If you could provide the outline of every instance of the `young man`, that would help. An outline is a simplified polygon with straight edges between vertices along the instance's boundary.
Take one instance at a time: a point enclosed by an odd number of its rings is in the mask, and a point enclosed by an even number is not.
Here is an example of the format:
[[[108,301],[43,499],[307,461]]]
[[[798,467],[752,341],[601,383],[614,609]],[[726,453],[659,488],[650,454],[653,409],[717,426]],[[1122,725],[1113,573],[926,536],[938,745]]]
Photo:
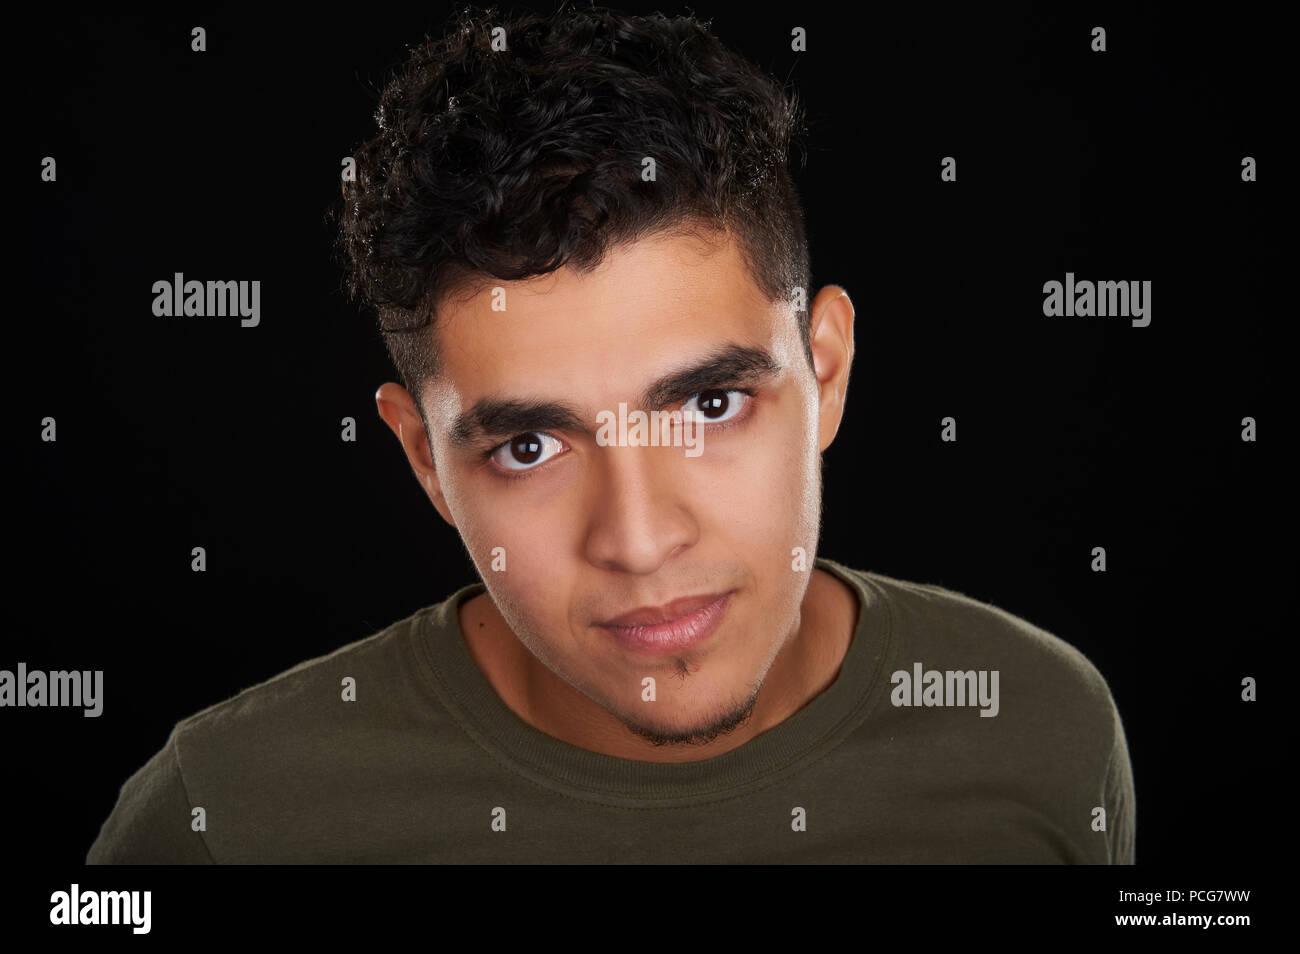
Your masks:
[[[468,15],[444,40],[420,48],[382,96],[378,134],[356,152],[356,182],[345,182],[340,234],[356,294],[375,306],[404,385],[383,384],[376,402],[434,508],[456,529],[483,579],[373,636],[297,667],[179,723],[164,748],[127,782],[88,859],[92,862],[1132,862],[1135,804],[1124,731],[1104,679],[1077,650],[1021,619],[947,590],[864,573],[818,556],[821,458],[841,423],[854,347],[854,306],[837,285],[811,294],[802,213],[785,161],[802,128],[797,105],[694,20],[565,11],[504,22]]]

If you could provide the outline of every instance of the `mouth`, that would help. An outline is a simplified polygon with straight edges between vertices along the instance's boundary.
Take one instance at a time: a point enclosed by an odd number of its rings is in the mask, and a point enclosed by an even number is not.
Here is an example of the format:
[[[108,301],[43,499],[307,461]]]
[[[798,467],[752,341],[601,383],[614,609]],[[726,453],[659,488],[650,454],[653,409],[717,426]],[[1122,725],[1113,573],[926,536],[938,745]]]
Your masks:
[[[595,625],[612,636],[626,648],[636,652],[658,654],[678,652],[703,642],[718,628],[730,603],[734,591],[683,598],[659,607],[642,607]]]

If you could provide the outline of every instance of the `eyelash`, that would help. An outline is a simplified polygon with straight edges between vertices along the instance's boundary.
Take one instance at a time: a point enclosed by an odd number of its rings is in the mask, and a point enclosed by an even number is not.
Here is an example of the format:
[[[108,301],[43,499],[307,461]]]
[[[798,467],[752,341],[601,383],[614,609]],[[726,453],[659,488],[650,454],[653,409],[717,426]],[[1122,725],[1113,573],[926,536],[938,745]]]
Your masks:
[[[491,457],[499,450],[514,441],[521,433],[484,451],[482,455],[483,460],[499,479],[512,482],[526,478],[544,468],[528,468],[516,471],[503,471],[491,464]],[[717,387],[704,390],[721,390],[725,392],[736,392],[746,394],[750,399],[744,412],[723,423],[709,426],[712,431],[721,431],[745,422],[751,416],[753,400],[757,393],[752,389],[740,387]],[[694,393],[688,400],[697,397],[705,391]]]

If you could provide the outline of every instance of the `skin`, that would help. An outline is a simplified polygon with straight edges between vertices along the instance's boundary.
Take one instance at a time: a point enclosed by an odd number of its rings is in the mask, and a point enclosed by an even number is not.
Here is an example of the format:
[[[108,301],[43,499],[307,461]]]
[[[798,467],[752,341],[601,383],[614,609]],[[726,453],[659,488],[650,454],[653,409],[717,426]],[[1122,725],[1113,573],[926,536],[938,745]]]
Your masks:
[[[780,724],[828,687],[838,674],[857,622],[858,601],[851,588],[812,565],[819,533],[821,457],[840,427],[853,352],[854,307],[843,288],[827,285],[810,301],[813,372],[803,352],[791,303],[766,301],[746,270],[737,245],[728,239],[661,233],[611,250],[597,269],[584,275],[570,268],[521,281],[492,283],[505,291],[505,310],[493,310],[492,287],[441,304],[437,326],[443,364],[424,392],[428,434],[410,393],[388,382],[375,394],[379,413],[398,439],[419,482],[442,517],[458,530],[488,590],[460,605],[460,625],[467,649],[503,702],[532,727],[575,746],[617,757],[657,762],[686,762],[715,757]],[[689,458],[681,446],[611,446],[596,441],[598,411],[635,410],[650,382],[734,344],[767,351],[780,368],[744,396],[723,380],[730,419],[702,425],[702,454]],[[646,654],[628,650],[595,624],[638,607],[734,589],[720,627],[702,644],[680,653]],[[479,447],[461,447],[449,439],[455,419],[485,396],[563,402],[578,409],[584,428],[544,430],[541,458],[512,455],[508,442],[520,432],[486,435]],[[663,408],[700,411],[704,401],[685,396]],[[806,550],[808,570],[792,570],[794,547]],[[656,680],[656,700],[644,702],[642,679]],[[507,569],[494,571],[492,550],[503,546]],[[505,443],[492,460],[484,453]]]

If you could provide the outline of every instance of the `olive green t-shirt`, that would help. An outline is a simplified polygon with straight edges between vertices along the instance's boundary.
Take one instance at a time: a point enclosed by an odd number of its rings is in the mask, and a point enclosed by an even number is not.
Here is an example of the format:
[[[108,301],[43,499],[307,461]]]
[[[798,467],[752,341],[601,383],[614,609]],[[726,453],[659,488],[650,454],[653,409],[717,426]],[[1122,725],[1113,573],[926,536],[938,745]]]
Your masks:
[[[485,588],[472,584],[378,633],[302,664],[177,723],[163,748],[128,779],[86,859],[93,863],[1134,863],[1135,802],[1131,767],[1121,720],[1103,677],[1077,649],[1020,618],[943,588],[901,581],[818,558],[815,565],[850,584],[859,598],[858,624],[837,679],[793,716],[734,750],[699,762],[655,763],[608,756],[571,745],[532,728],[504,704],[469,655],[459,628],[457,606]],[[348,678],[355,680],[355,700],[344,701]]]

